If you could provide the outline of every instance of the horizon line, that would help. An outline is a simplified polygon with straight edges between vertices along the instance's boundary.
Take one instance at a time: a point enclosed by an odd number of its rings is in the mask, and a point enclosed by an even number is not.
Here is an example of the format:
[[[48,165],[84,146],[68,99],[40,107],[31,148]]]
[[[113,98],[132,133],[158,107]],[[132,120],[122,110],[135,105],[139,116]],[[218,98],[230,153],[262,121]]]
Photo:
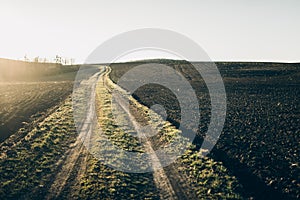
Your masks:
[[[232,59],[226,60],[220,60],[200,61],[189,61],[181,59],[161,58],[146,58],[148,59],[143,59],[131,60],[115,62],[111,63],[107,62],[101,62],[85,63],[83,62],[73,63],[73,65],[80,65],[89,64],[93,65],[102,64],[114,64],[140,62],[144,61],[157,60],[166,60],[181,61],[185,61],[193,63],[200,62],[204,62],[223,63],[269,63],[288,64],[300,64],[300,60],[298,61],[286,61],[266,60],[230,60]],[[27,61],[19,59],[6,58],[0,57],[0,59],[6,60],[17,61],[23,62],[34,63],[34,61]],[[44,64],[60,64],[62,63],[48,62],[39,62],[37,63]]]

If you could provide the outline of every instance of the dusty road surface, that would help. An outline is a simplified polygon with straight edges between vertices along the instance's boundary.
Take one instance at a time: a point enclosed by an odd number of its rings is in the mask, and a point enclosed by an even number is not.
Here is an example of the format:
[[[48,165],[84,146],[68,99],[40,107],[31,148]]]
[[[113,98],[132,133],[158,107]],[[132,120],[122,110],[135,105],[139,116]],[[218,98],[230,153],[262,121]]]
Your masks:
[[[86,168],[87,162],[86,164],[88,154],[84,145],[83,141],[85,141],[87,137],[91,134],[93,117],[95,116],[95,90],[96,84],[95,80],[97,80],[99,76],[103,75],[105,71],[105,67],[101,67],[99,72],[96,73],[86,81],[91,82],[88,84],[84,83],[91,89],[92,93],[87,97],[90,101],[88,106],[89,110],[83,124],[79,127],[77,129],[79,133],[77,139],[75,143],[70,145],[69,149],[66,153],[62,158],[62,159],[58,161],[57,166],[61,167],[56,176],[50,188],[49,193],[46,199],[58,198],[60,194],[66,186],[71,176],[72,172],[77,171],[77,179],[80,179]]]
[[[112,88],[117,87],[109,78],[110,68],[108,67],[102,67],[100,71],[92,76],[89,80],[94,82],[93,84],[89,84],[92,92],[90,94],[87,98],[89,99],[88,106],[88,111],[82,126],[76,129],[80,131],[79,132],[76,142],[70,145],[69,149],[62,158],[58,161],[57,165],[59,168],[57,173],[49,189],[46,199],[57,199],[63,197],[73,197],[80,192],[80,181],[85,176],[90,155],[83,143],[83,140],[88,141],[93,127],[92,126],[96,116],[95,109],[97,100],[95,98],[95,89],[96,85],[95,78],[98,79],[98,86],[103,87],[110,94]],[[152,147],[152,143],[144,137],[142,144],[145,151],[151,154],[150,158],[152,166],[156,170],[152,173],[154,186],[159,193],[159,199],[194,199],[197,197],[192,193],[192,188],[188,188],[186,183],[182,189],[180,183],[185,183],[184,176],[179,174],[173,167],[172,170],[168,169],[168,174],[172,174],[172,178],[169,178],[166,172],[162,167],[160,161]],[[124,96],[120,95],[120,98],[116,98],[117,102],[127,116],[137,132],[141,127],[135,116],[129,111],[124,102],[130,99],[124,99]],[[143,177],[143,174],[139,175]]]

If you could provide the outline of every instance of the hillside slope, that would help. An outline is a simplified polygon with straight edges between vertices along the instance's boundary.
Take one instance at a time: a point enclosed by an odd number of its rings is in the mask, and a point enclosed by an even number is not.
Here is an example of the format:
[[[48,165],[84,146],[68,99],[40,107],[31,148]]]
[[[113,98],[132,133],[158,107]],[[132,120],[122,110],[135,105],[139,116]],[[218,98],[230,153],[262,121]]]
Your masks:
[[[58,81],[63,80],[68,81],[74,80],[79,67],[78,65],[66,66],[60,64],[50,63],[39,63],[19,61],[0,58],[0,82],[7,81]]]

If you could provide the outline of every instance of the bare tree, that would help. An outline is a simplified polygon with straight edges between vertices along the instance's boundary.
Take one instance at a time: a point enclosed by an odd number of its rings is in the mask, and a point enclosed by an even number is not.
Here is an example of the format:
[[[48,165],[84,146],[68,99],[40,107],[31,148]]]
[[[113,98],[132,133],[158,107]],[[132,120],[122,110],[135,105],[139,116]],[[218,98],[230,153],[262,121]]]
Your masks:
[[[29,60],[26,54],[25,53],[24,60],[24,61],[28,62]]]
[[[70,64],[73,65],[75,61],[75,59],[73,58],[70,59]]]
[[[34,62],[37,63],[39,62],[39,56],[38,56],[34,58]]]
[[[56,54],[55,61],[57,64],[61,64],[62,62],[62,57],[59,56],[57,55]]]

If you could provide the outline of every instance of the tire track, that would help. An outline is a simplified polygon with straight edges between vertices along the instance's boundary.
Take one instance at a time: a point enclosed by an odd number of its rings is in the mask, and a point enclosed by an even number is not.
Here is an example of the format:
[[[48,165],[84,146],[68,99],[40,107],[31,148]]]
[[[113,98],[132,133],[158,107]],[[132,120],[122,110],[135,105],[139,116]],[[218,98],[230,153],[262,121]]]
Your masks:
[[[69,150],[68,150],[64,159],[59,161],[57,164],[62,166],[60,170],[57,174],[49,189],[48,194],[45,199],[57,199],[67,184],[67,182],[75,168],[77,168],[80,170],[84,170],[86,166],[86,162],[80,163],[80,166],[76,166],[76,164],[80,158],[80,154],[81,155],[85,153],[86,149],[85,145],[89,145],[85,142],[90,140],[88,138],[93,130],[93,120],[95,116],[95,92],[96,82],[93,82],[91,89],[90,99],[88,107],[90,108],[84,122],[78,129],[80,130],[76,142],[70,145]],[[96,79],[103,74],[104,70],[103,70],[90,77],[89,81],[93,81],[96,77]],[[84,172],[78,171],[77,177]],[[88,159],[84,159],[85,162]]]
[[[145,135],[141,136],[146,139],[143,141],[143,145],[145,149],[145,151],[149,153],[152,164],[154,181],[157,187],[160,191],[160,197],[163,199],[178,199],[172,186],[162,166],[161,165],[160,161],[152,147],[152,145]],[[121,96],[115,96],[116,97],[115,99],[116,101],[126,113],[127,114],[137,133],[141,133],[141,127],[134,117],[125,105],[126,105],[124,101]]]
[[[160,193],[160,198],[163,199],[190,199],[184,193],[182,188],[181,187],[180,189],[178,184],[173,187],[174,183],[174,179],[176,182],[176,177],[172,177],[173,181],[171,181],[167,175],[166,171],[164,169],[161,165],[160,161],[152,147],[152,143],[148,140],[146,135],[142,135],[143,141],[143,145],[146,151],[150,154],[150,158],[152,162],[152,166],[154,170],[153,175],[156,186],[159,189]],[[136,121],[136,119],[131,113],[126,105],[126,100],[128,101],[129,100],[124,98],[122,94],[118,95],[114,95],[116,101],[119,105],[125,112],[128,116],[137,133],[142,133],[140,124]],[[111,92],[111,87],[110,89],[109,85],[110,84],[114,86],[114,87],[118,87],[118,91],[123,91],[123,90],[113,83],[111,81],[107,75],[111,72],[109,71],[103,76],[102,77],[104,85],[109,92]],[[178,176],[177,176],[178,179],[183,178]],[[173,172],[173,175],[178,173]],[[106,82],[110,82],[108,85],[108,83]]]

